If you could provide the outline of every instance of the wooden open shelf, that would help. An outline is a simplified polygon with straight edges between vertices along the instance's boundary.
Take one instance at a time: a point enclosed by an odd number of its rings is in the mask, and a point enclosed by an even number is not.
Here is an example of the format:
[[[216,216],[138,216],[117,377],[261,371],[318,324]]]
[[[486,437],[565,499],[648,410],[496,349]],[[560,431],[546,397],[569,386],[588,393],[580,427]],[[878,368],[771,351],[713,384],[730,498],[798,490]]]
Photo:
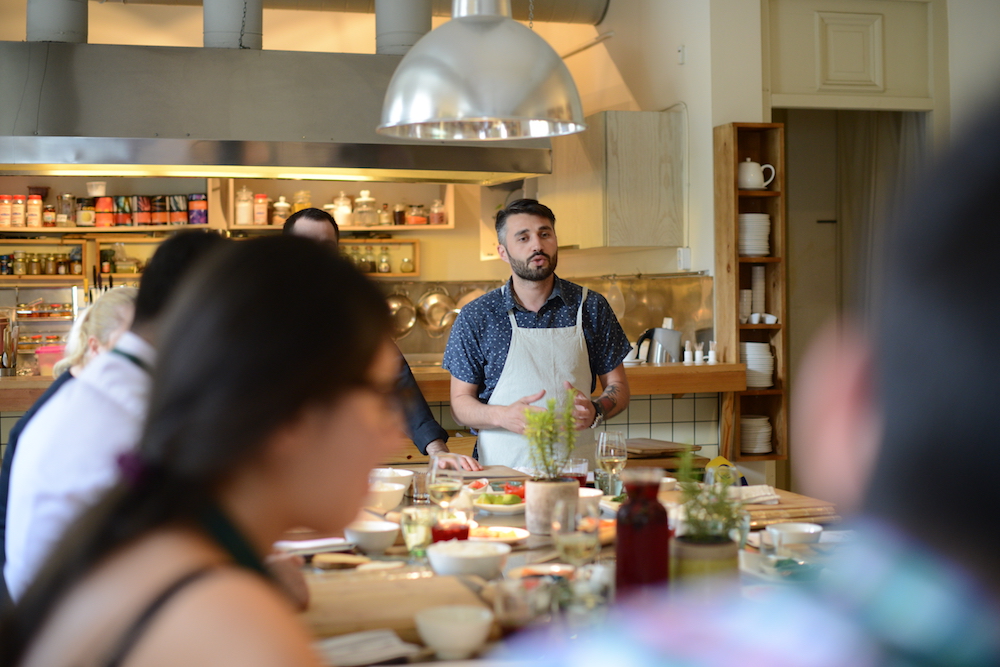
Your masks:
[[[720,454],[734,461],[770,461],[788,459],[788,431],[787,328],[786,269],[783,257],[786,251],[784,130],[783,125],[771,123],[732,123],[715,128],[715,245],[716,337],[723,361],[739,361],[739,342],[767,342],[775,355],[774,387],[723,393],[721,413]],[[767,213],[771,218],[770,257],[746,257],[738,255],[739,213]],[[739,290],[750,288],[753,265],[765,267],[765,311],[778,317],[777,324],[739,324]],[[761,414],[769,416],[772,427],[772,452],[765,455],[740,453],[740,414]],[[748,158],[755,162],[771,164],[775,169],[775,178],[768,190],[739,190],[737,183],[738,165]]]

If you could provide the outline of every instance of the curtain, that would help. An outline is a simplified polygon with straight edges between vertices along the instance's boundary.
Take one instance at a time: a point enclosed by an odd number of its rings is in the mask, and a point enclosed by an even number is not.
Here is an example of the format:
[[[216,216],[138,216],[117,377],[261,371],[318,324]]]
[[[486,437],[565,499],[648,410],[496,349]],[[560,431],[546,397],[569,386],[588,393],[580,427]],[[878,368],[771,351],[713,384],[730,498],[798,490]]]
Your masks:
[[[879,269],[879,258],[884,255],[884,240],[890,211],[905,194],[908,186],[927,160],[926,114],[921,112],[876,111],[837,111],[837,193],[838,200],[840,309],[866,318],[878,305],[870,288]]]

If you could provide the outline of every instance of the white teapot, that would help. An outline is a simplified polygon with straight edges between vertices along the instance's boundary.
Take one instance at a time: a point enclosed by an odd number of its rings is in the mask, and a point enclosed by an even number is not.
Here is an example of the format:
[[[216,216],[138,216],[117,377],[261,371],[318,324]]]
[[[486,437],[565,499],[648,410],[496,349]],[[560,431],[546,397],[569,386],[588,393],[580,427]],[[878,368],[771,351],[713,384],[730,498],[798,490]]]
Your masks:
[[[775,170],[773,166],[769,164],[761,164],[754,162],[748,157],[746,161],[739,164],[738,175],[738,187],[741,189],[765,189],[773,180],[775,176]],[[763,173],[765,169],[771,169],[771,176],[765,181]]]

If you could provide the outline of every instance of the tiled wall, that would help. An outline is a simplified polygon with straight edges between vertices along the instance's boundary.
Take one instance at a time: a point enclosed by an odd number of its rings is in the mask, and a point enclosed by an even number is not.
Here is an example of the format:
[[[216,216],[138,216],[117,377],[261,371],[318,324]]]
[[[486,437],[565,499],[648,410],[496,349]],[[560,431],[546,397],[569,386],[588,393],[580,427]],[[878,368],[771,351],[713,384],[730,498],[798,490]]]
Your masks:
[[[711,459],[718,455],[719,433],[719,395],[715,393],[697,393],[675,398],[670,395],[632,396],[628,409],[610,420],[601,429],[622,431],[628,437],[657,439],[687,444],[694,444],[702,447],[698,454]],[[462,428],[452,418],[449,402],[430,403],[431,411],[445,429],[457,429]]]

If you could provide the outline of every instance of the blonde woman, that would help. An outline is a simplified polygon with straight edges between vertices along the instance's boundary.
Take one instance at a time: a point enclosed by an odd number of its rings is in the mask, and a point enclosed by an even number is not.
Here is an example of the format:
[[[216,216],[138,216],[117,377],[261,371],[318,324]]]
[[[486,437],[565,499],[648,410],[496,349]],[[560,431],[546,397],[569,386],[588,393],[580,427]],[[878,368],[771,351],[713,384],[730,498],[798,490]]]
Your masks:
[[[68,370],[75,376],[96,356],[111,349],[115,344],[122,333],[131,326],[138,289],[123,287],[108,291],[99,298],[77,318],[69,334],[63,359],[55,364],[53,371],[57,378]]]
[[[45,392],[11,429],[0,469],[0,573],[6,561],[5,543],[11,466],[20,434],[39,409],[68,381],[80,373],[87,364],[100,354],[112,349],[122,333],[130,327],[133,318],[135,301],[138,291],[133,288],[116,288],[105,293],[76,319],[69,335],[64,358],[54,366],[55,379]],[[4,579],[0,575],[0,610],[10,604],[9,593]]]

